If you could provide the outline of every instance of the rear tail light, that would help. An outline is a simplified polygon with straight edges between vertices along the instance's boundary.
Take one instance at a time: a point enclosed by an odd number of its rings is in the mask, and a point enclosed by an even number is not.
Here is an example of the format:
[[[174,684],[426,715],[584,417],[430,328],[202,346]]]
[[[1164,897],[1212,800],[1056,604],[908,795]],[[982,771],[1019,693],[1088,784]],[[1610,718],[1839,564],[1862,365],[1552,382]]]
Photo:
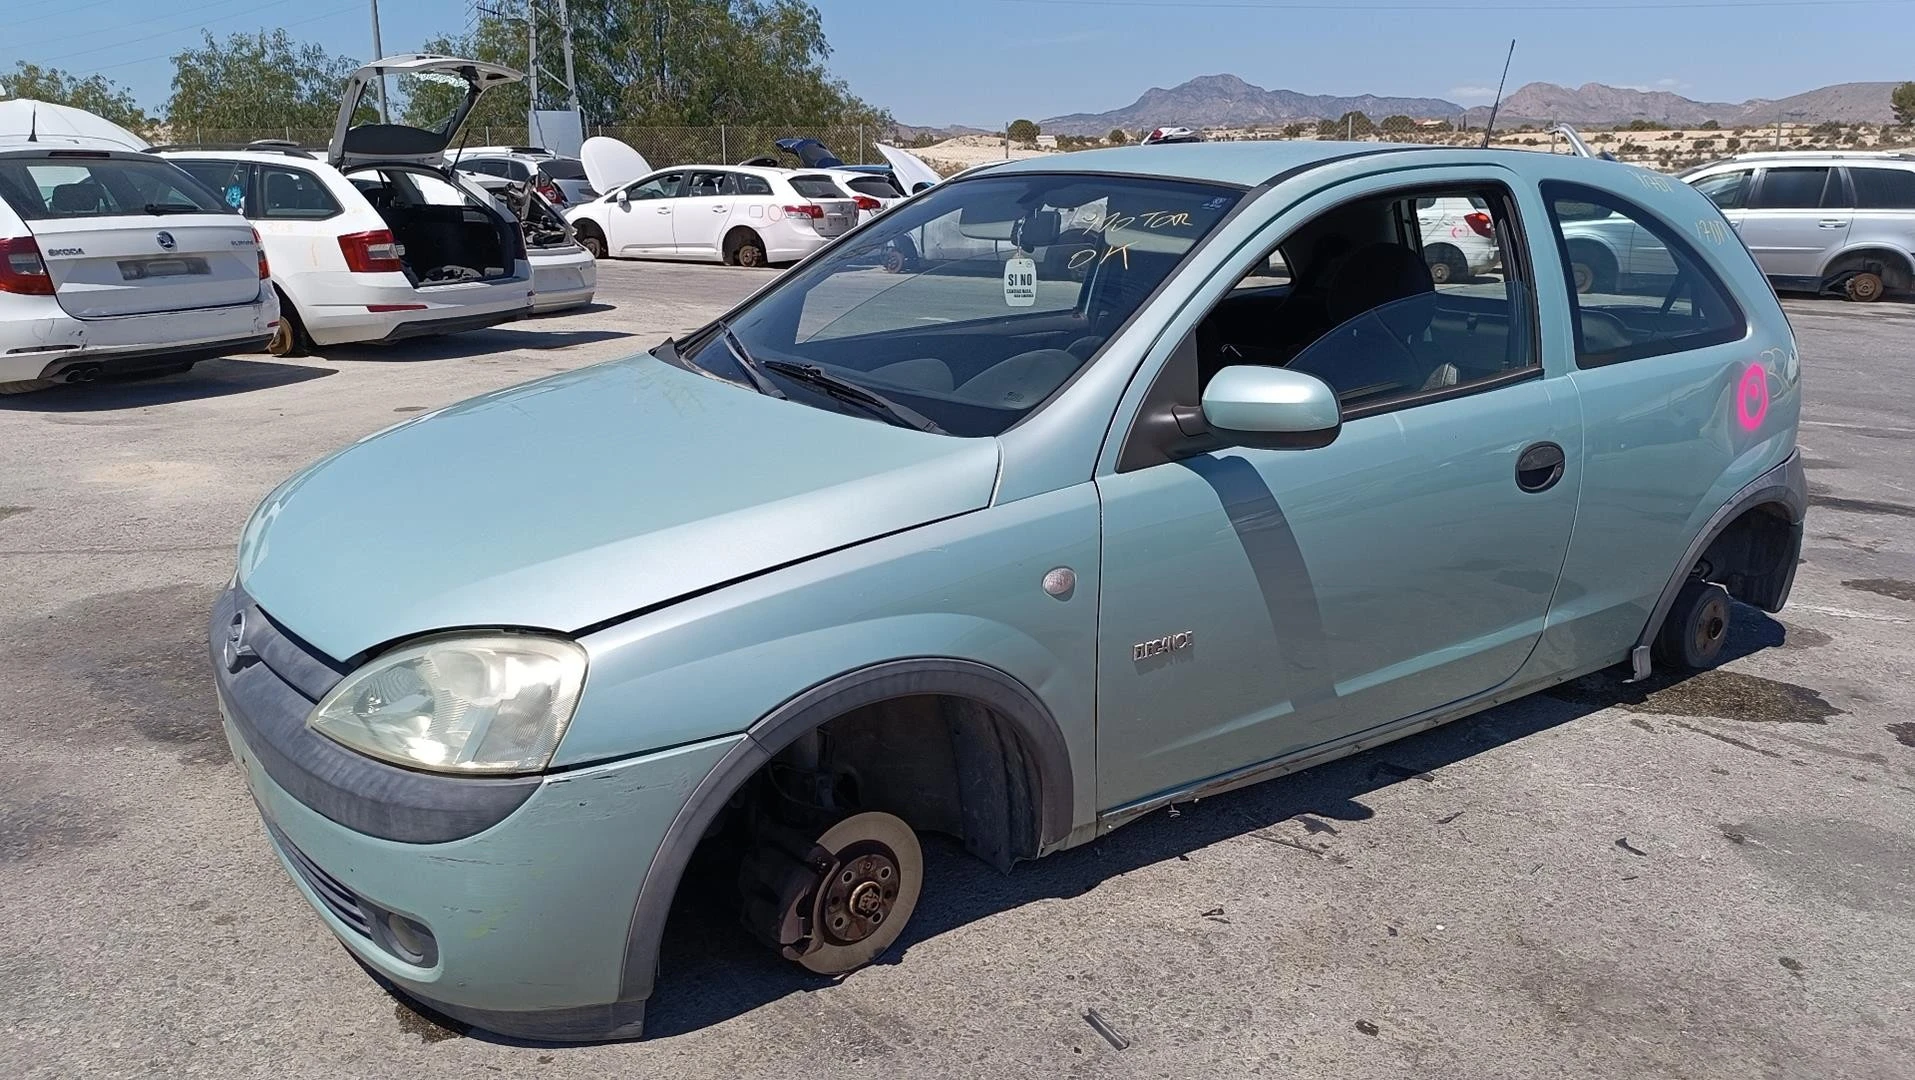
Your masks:
[[[349,270],[356,273],[395,272],[403,270],[403,247],[398,244],[390,231],[384,229],[339,236],[338,241]]]
[[[0,292],[29,295],[54,295],[55,289],[37,244],[31,237],[0,238]]]
[[[257,253],[257,271],[259,280],[267,280],[270,276],[270,269],[267,256],[264,249],[262,240],[256,229],[253,229],[253,237]]]
[[[1493,225],[1492,218],[1487,213],[1476,211],[1465,215],[1464,221],[1474,232],[1483,237],[1493,237]]]
[[[853,199],[858,211],[877,211],[882,209],[882,204],[878,199],[864,195],[854,195]]]
[[[815,204],[802,204],[783,206],[784,213],[788,215],[809,218],[815,220],[825,218],[824,208]]]

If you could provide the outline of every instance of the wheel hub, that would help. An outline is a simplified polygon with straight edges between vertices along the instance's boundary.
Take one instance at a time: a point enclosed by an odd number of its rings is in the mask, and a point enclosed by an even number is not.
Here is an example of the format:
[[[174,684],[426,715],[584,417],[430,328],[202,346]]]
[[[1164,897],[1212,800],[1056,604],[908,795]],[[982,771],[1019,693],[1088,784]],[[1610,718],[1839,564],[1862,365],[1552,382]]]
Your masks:
[[[820,928],[828,941],[835,944],[853,944],[866,938],[886,920],[898,896],[898,866],[895,854],[881,844],[872,841],[859,845],[862,851],[841,853],[837,868],[825,884],[820,909]]]

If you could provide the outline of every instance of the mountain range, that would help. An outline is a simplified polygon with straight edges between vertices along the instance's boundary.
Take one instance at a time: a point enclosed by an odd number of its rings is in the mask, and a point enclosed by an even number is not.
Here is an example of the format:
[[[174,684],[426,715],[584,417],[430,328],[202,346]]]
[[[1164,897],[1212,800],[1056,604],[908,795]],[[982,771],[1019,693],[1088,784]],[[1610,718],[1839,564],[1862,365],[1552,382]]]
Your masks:
[[[1622,124],[1640,118],[1682,127],[1712,120],[1726,126],[1760,126],[1781,118],[1794,122],[1886,123],[1892,118],[1889,100],[1895,82],[1859,82],[1830,85],[1781,99],[1754,99],[1738,103],[1697,101],[1669,91],[1648,91],[1590,83],[1574,89],[1535,81],[1507,95],[1498,114],[1498,123]],[[1169,89],[1152,87],[1130,105],[1100,113],[1075,113],[1039,121],[1042,131],[1058,134],[1102,135],[1116,128],[1135,131],[1168,125],[1199,127],[1264,127],[1338,116],[1356,109],[1377,120],[1392,114],[1481,125],[1490,113],[1487,106],[1467,107],[1441,98],[1316,95],[1258,87],[1232,74],[1200,76]]]

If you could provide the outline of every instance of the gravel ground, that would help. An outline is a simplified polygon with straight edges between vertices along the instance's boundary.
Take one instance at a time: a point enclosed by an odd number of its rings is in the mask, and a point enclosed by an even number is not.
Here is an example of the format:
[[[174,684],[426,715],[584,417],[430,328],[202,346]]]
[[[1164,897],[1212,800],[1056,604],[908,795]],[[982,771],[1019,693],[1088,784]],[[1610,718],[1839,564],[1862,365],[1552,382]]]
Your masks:
[[[604,264],[599,309],[393,349],[339,349],[309,360],[228,359],[156,382],[72,388],[0,403],[0,732],[11,752],[0,766],[0,1073],[10,1077],[838,1076],[1845,1077],[1915,1076],[1915,444],[1915,307],[1792,300],[1810,398],[1802,434],[1815,504],[1793,603],[1779,620],[1741,609],[1732,663],[1683,682],[1627,688],[1608,672],[1355,758],[1142,821],[1093,844],[999,876],[933,843],[929,887],[902,950],[840,985],[805,978],[742,940],[722,915],[692,909],[675,925],[647,1042],[599,1047],[521,1047],[447,1030],[396,1002],[362,973],[283,877],[219,733],[204,658],[204,614],[231,571],[234,538],[255,501],[298,465],[424,408],[635,350],[706,319],[769,275],[706,267]],[[1093,1008],[1129,1046],[1119,1051],[1083,1018]]]

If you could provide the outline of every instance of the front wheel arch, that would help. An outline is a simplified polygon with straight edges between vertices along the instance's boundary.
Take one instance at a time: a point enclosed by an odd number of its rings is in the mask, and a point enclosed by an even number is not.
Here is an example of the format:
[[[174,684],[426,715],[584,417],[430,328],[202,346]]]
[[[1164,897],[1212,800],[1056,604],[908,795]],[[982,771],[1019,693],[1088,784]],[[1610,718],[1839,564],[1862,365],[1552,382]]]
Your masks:
[[[943,696],[974,703],[1002,718],[1010,727],[1036,784],[1032,834],[1015,845],[1014,855],[1030,858],[1060,843],[1070,834],[1074,789],[1067,745],[1053,716],[1036,694],[1014,677],[994,667],[972,661],[943,658],[918,658],[883,662],[826,680],[791,698],[757,721],[697,786],[675,816],[647,867],[629,928],[620,999],[627,1002],[648,997],[653,990],[660,947],[670,909],[693,851],[734,795],[762,767],[806,733],[859,708],[904,697]]]

